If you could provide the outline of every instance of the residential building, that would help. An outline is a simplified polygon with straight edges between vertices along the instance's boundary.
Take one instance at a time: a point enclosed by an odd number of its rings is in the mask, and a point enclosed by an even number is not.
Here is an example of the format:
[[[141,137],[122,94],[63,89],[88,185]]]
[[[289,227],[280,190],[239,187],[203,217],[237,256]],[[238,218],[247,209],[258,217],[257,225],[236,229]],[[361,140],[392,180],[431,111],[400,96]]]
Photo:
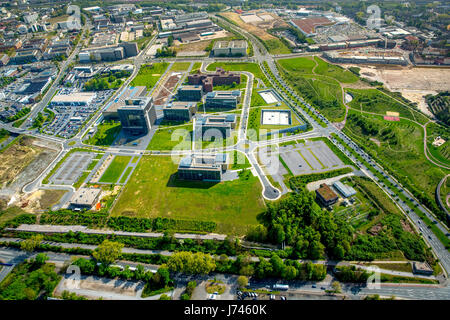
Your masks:
[[[217,154],[215,155],[193,155],[182,158],[179,164],[178,169],[178,178],[185,180],[219,181],[222,179],[222,174],[227,168],[228,158],[228,154]]]

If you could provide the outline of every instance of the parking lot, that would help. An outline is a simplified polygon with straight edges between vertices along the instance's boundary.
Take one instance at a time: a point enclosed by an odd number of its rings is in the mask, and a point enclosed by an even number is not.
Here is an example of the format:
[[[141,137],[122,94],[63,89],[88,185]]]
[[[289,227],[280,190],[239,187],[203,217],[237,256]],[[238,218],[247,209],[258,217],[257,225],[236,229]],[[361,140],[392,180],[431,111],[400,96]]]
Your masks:
[[[64,138],[71,138],[79,131],[84,122],[88,120],[91,115],[96,112],[105,101],[113,94],[114,90],[105,90],[96,92],[96,96],[92,102],[87,106],[56,106],[49,109],[55,113],[55,117],[52,123],[47,126],[44,130],[45,133],[60,136]],[[71,89],[61,89],[59,93],[62,94],[67,94],[74,91]]]
[[[96,155],[96,153],[80,152],[76,152],[71,154],[56,172],[50,179],[51,183],[62,185],[71,185],[77,181],[79,177],[82,173],[88,166],[91,161]]]

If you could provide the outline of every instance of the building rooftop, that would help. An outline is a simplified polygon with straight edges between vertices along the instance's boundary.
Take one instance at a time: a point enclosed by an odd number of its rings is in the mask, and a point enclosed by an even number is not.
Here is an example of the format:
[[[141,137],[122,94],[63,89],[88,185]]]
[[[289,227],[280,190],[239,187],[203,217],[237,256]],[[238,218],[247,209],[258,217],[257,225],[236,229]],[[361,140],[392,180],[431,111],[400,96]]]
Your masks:
[[[333,183],[333,185],[340,193],[346,197],[349,197],[355,194],[357,194],[356,193],[355,189],[349,186],[345,185],[340,181],[337,181]]]
[[[97,188],[80,188],[79,190],[75,192],[70,201],[71,204],[74,205],[88,206],[92,206],[96,203],[94,203],[97,199],[101,192],[101,189]]]
[[[110,112],[115,112],[120,106],[124,104],[123,100],[130,99],[141,97],[146,95],[147,89],[145,86],[137,86],[135,87],[128,87],[121,92],[117,98],[110,102],[109,103],[105,109],[105,111]]]
[[[89,103],[96,95],[96,93],[90,92],[73,92],[75,93],[65,94],[58,94],[53,97],[52,102],[58,103],[69,102],[82,102]]]
[[[326,184],[322,184],[320,188],[315,191],[326,201],[329,201],[333,199],[337,198],[337,196],[335,192]]]

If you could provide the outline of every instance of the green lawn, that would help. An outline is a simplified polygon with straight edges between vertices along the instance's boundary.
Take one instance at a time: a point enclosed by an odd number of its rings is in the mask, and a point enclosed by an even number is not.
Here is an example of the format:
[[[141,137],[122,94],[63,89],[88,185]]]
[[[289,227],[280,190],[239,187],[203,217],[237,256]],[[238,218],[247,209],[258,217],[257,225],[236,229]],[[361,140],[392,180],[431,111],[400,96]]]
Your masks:
[[[266,47],[270,54],[287,54],[291,53],[291,51],[280,39],[276,38],[277,39],[272,39],[264,41],[264,43]]]
[[[178,164],[173,162],[172,157],[150,156],[143,156],[112,211],[113,216],[120,215],[142,217],[168,217],[178,219],[184,219],[208,221],[213,221],[218,223],[218,233],[226,233],[243,234],[249,226],[257,223],[256,216],[264,210],[265,206],[261,193],[262,189],[259,180],[255,177],[251,177],[247,180],[239,180],[216,183],[196,181],[183,181],[177,179],[177,172]]]
[[[212,88],[216,91],[221,91],[236,90],[245,89],[247,84],[247,76],[243,74],[242,73],[240,77],[241,79],[240,84],[230,85],[217,85]]]
[[[358,110],[362,110],[368,112],[386,115],[386,111],[398,112],[401,118],[402,117],[417,121],[420,123],[424,123],[428,120],[424,117],[418,112],[399,103],[383,93],[376,89],[347,89],[346,91],[353,96],[353,100],[349,103],[350,107]]]
[[[170,70],[171,71],[177,72],[178,71],[187,71],[191,63],[189,62],[174,62]]]
[[[130,83],[131,86],[146,86],[149,90],[156,84],[159,79],[164,73],[168,67],[169,63],[165,62],[157,63],[143,65],[134,79]]]
[[[383,166],[389,169],[400,179],[425,192],[426,196],[434,201],[434,195],[435,189],[440,180],[449,172],[435,166],[425,158],[423,151],[423,129],[418,125],[410,121],[402,119],[398,122],[385,121],[382,116],[365,115],[361,117],[368,124],[378,129],[378,133],[376,135],[364,133],[359,123],[352,120],[352,118],[348,118],[344,131],[348,135],[355,141],[362,145],[370,154],[383,163]],[[358,112],[350,110],[349,116]]]
[[[231,169],[234,170],[236,170],[250,168],[251,166],[248,159],[243,153],[236,151],[230,151],[228,153],[232,163],[231,165]]]
[[[120,122],[112,121],[104,121],[98,124],[96,133],[90,138],[84,142],[91,145],[102,146],[110,146],[114,141],[120,132],[122,128]]]
[[[193,128],[192,124],[189,125],[179,126],[171,128],[158,129],[155,133],[152,139],[147,148],[147,150],[171,150],[176,147],[183,150],[191,149],[191,143]]]
[[[202,64],[201,62],[195,62],[193,65],[192,69],[191,70],[190,74],[193,74],[199,72]]]
[[[113,160],[103,174],[99,181],[99,182],[110,183],[116,183],[117,181],[128,164],[131,158],[131,156],[115,156]]]
[[[216,62],[209,64],[207,67],[207,71],[215,71],[217,67],[221,67],[225,70],[232,71],[246,71],[251,73],[257,78],[261,79],[266,85],[266,86],[270,86],[270,84],[268,80],[262,71],[258,64],[254,63],[236,62],[230,63],[231,62],[226,63],[222,62]]]
[[[127,169],[120,180],[120,183],[125,183],[126,180],[130,173],[133,168],[134,167],[128,167]]]

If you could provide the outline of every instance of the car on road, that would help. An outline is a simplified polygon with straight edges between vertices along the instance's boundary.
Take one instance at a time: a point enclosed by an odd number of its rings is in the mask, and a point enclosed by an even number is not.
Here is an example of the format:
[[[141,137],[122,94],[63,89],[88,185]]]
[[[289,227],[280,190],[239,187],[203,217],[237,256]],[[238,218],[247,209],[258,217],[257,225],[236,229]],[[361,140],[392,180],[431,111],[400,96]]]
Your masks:
[[[280,299],[283,300],[287,300],[285,296],[281,296]]]
[[[316,285],[312,285],[312,288],[317,288],[317,286]]]

